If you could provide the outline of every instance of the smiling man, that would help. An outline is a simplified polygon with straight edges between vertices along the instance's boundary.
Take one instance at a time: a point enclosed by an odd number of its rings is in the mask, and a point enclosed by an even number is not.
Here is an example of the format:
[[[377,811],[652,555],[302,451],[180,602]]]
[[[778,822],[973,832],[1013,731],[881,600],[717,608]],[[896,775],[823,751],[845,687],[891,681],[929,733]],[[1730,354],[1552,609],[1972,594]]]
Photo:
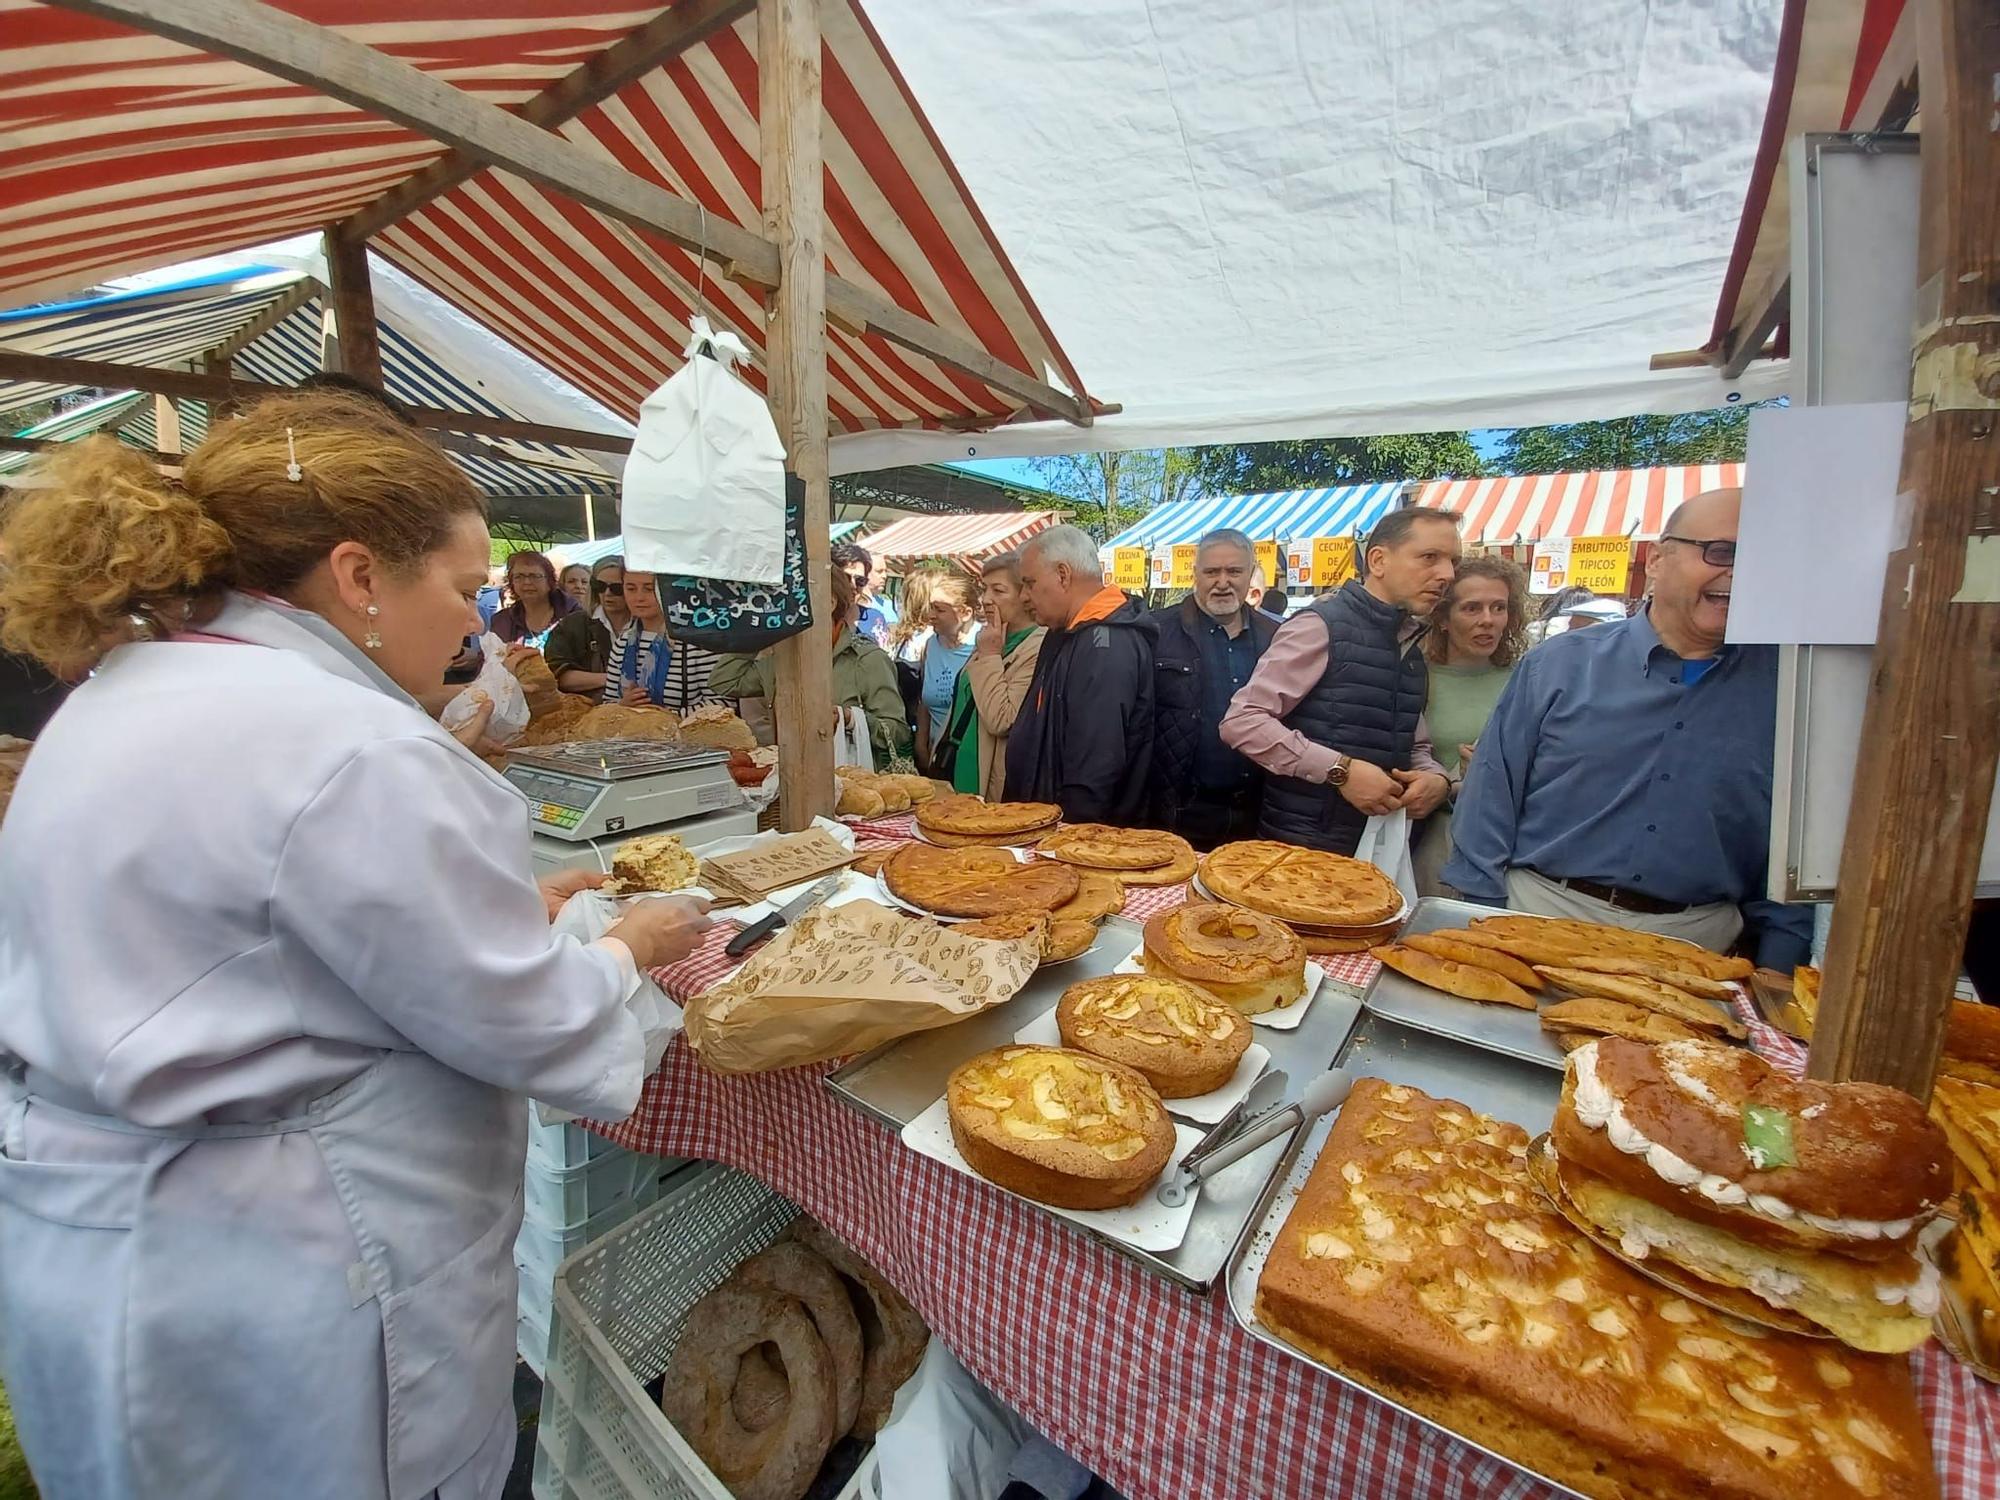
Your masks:
[[[1461,550],[1456,512],[1411,508],[1389,512],[1370,534],[1361,552],[1363,575],[1292,615],[1277,632],[1247,684],[1234,695],[1220,728],[1220,741],[1245,755],[1265,771],[1260,836],[1352,855],[1369,816],[1404,808],[1419,818],[1442,804],[1451,784],[1429,745],[1422,718],[1428,674],[1418,642],[1425,619],[1449,590]]]
[[[1750,922],[1760,963],[1785,971],[1804,959],[1810,944],[1811,911],[1765,900],[1774,743],[1777,654],[1775,647],[1725,645],[1741,499],[1739,488],[1696,495],[1673,512],[1647,562],[1650,603],[1631,617],[1555,637],[1530,652],[1516,670],[1477,746],[1457,804],[1445,881],[1472,898],[1544,915],[1573,917],[1684,938],[1716,951],[1730,950]]]

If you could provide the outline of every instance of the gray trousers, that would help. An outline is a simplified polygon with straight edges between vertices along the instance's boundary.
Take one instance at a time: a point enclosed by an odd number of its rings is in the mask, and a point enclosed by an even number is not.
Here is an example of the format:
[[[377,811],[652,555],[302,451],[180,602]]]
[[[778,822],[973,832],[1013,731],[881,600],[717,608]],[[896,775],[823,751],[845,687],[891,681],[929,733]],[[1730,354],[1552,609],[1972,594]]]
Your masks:
[[[1708,903],[1670,914],[1649,914],[1618,908],[1593,896],[1557,884],[1528,869],[1513,866],[1506,871],[1507,905],[1512,909],[1533,914],[1577,919],[1685,940],[1716,952],[1727,952],[1745,926],[1739,906],[1731,902]]]

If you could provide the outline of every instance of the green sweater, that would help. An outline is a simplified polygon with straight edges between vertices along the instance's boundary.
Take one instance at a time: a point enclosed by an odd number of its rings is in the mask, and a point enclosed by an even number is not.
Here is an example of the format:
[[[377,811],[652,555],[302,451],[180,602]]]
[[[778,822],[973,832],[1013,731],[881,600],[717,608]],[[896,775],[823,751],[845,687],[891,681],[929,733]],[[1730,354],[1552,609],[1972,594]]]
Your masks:
[[[832,662],[832,696],[837,707],[860,707],[868,716],[870,735],[879,762],[910,752],[911,737],[892,659],[871,641],[850,629],[834,651]],[[775,699],[776,662],[769,651],[758,655],[725,655],[718,660],[708,686],[709,693],[717,697]]]
[[[1478,741],[1511,675],[1512,667],[1442,665],[1428,662],[1429,690],[1427,708],[1427,724],[1437,760],[1454,776],[1462,772],[1459,745]]]

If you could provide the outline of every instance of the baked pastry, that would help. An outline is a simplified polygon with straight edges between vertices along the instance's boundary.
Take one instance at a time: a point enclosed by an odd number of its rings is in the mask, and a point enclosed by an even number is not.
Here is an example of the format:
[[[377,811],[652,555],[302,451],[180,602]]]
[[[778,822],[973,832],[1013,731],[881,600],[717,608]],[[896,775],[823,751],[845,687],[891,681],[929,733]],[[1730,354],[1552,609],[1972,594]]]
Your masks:
[[[532,720],[549,714],[560,706],[565,697],[541,651],[530,646],[517,645],[508,647],[502,662],[520,685]]]
[[[660,742],[677,742],[680,736],[679,720],[672,712],[658,707],[637,707],[614,703],[598,704],[579,719],[570,738],[575,741],[606,739],[636,739]]]
[[[954,793],[932,797],[918,811],[918,824],[927,832],[982,836],[1018,834],[1050,827],[1060,818],[1060,808],[1052,803],[1010,802],[990,803],[975,795]]]
[[[1198,858],[1191,846],[1166,864],[1148,869],[1125,869],[1118,872],[1122,881],[1129,886],[1157,887],[1176,884],[1186,881],[1196,872]]]
[[[2000,1007],[1953,1000],[1948,1015],[1941,1070],[1944,1074],[1971,1082],[2000,1086]]]
[[[1498,949],[1459,941],[1453,933],[1404,934],[1398,940],[1401,945],[1464,965],[1491,970],[1525,990],[1538,991],[1544,987],[1544,982],[1531,966]]]
[[[1122,828],[1104,824],[1085,823],[1065,825],[1042,839],[1036,848],[1045,856],[1081,866],[1113,870],[1144,870],[1170,865],[1184,855],[1192,855],[1192,846],[1179,836],[1159,830]]]
[[[844,1283],[861,1323],[863,1342],[862,1394],[850,1434],[861,1439],[873,1437],[887,1420],[897,1389],[916,1371],[928,1340],[928,1330],[920,1315],[866,1259],[811,1218],[800,1217],[787,1233],[823,1258]]]
[[[1832,1343],[1761,1335],[1641,1277],[1599,1250],[1543,1204],[1526,1173],[1527,1131],[1409,1088],[1367,1078],[1357,1082],[1269,1253],[1257,1290],[1256,1317],[1277,1335],[1396,1402],[1588,1496],[1612,1500],[1763,1500],[1858,1495],[1934,1498],[1937,1484],[1907,1362],[1859,1357]]]
[[[988,917],[1021,911],[1048,912],[1074,897],[1080,884],[1075,871],[1059,863],[1046,861],[1017,862],[1005,851],[984,849],[945,849],[914,842],[901,848],[883,867],[882,876],[892,894],[911,905],[934,914],[953,917]]]
[[[969,1166],[982,1177],[1023,1196],[1058,1207],[1096,1209],[1124,1206],[1141,1197],[1167,1164],[1176,1142],[1175,1130],[1156,1091],[1137,1070],[1083,1052],[1038,1046],[1010,1046],[983,1053],[960,1065],[949,1077],[946,1094],[953,1138]]]
[[[1335,956],[1366,952],[1381,943],[1380,937],[1346,937],[1329,935],[1296,927],[1292,928],[1300,938],[1308,954],[1312,956]]]
[[[620,893],[676,891],[699,883],[699,863],[677,834],[637,835],[622,842],[614,852],[611,873]]]
[[[1090,948],[1096,939],[1098,929],[1095,922],[1075,919],[1058,919],[1050,921],[1043,938],[1043,962],[1048,963],[1059,962],[1079,956]]]
[[[1510,1005],[1531,1010],[1536,1008],[1535,996],[1490,968],[1461,963],[1409,946],[1392,944],[1370,949],[1370,954],[1387,967],[1423,985],[1466,1000]]]
[[[886,811],[886,806],[880,793],[870,785],[854,779],[836,778],[836,816],[866,818],[882,816]]]
[[[1052,912],[1055,919],[1093,922],[1121,911],[1125,903],[1126,892],[1124,883],[1115,872],[1079,868],[1079,887],[1077,895]]]
[[[1749,959],[1719,955],[1687,942],[1644,932],[1565,918],[1504,914],[1474,919],[1467,933],[1497,939],[1497,945],[1535,963],[1566,963],[1565,957],[1541,958],[1514,944],[1528,942],[1541,950],[1571,955],[1636,957],[1717,980],[1746,979],[1755,969]]]
[[[1701,999],[1727,1006],[1741,993],[1736,986],[1728,982],[1712,979],[1684,968],[1676,968],[1643,958],[1578,954],[1567,959],[1564,966],[1578,971],[1607,975],[1620,975],[1645,979],[1669,986]]]
[[[743,719],[727,707],[715,703],[695,708],[680,723],[680,738],[689,745],[728,750],[740,749],[750,751],[758,748],[754,733]]]
[[[1588,1041],[1591,1036],[1612,1035],[1650,1044],[1683,1040],[1699,1040],[1704,1033],[1669,1016],[1650,1009],[1592,995],[1563,1001],[1542,1007],[1539,1013],[1542,1027],[1563,1037],[1576,1036]]]
[[[697,1455],[738,1500],[798,1500],[808,1491],[838,1434],[835,1374],[829,1350],[801,1302],[790,1295],[727,1281],[692,1307],[662,1381],[661,1408]],[[786,1391],[780,1416],[753,1430],[736,1411],[735,1390],[743,1364],[769,1354],[780,1364]],[[750,1402],[752,1408],[769,1405],[767,1398]]]
[[[1568,991],[1580,995],[1595,995],[1655,1010],[1700,1030],[1725,1034],[1739,1041],[1747,1037],[1747,1030],[1727,1008],[1650,979],[1632,975],[1599,974],[1573,968],[1536,965],[1537,973]]]
[[[1701,1278],[1749,1292],[1814,1322],[1852,1346],[1879,1353],[1905,1352],[1926,1340],[1937,1303],[1937,1274],[1914,1254],[1915,1235],[1950,1193],[1946,1138],[1912,1097],[1881,1085],[1804,1083],[1784,1077],[1755,1054],[1704,1040],[1650,1046],[1607,1037],[1571,1053],[1550,1140],[1562,1189],[1577,1212],[1639,1257],[1655,1255]]]
[[[1188,981],[1248,1016],[1295,1004],[1305,993],[1306,945],[1280,921],[1257,912],[1220,903],[1191,902],[1156,915],[1144,925],[1141,961],[1145,973]]]
[[[1230,1081],[1250,1044],[1251,1024],[1232,1008],[1179,979],[1114,973],[1068,986],[1058,1002],[1056,1017],[1063,1044],[1130,1067],[1142,1073],[1164,1099],[1187,1098],[1210,1093]]]
[[[1325,927],[1361,927],[1389,921],[1403,909],[1404,899],[1392,880],[1372,864],[1335,854],[1272,841],[1254,840],[1224,844],[1199,860],[1200,880],[1211,896],[1287,920]]]
[[[1949,1147],[1971,1189],[2000,1200],[2000,1089],[1945,1075],[1936,1079],[1929,1113],[1944,1133]]]
[[[886,862],[904,846],[898,844],[890,844],[857,853],[849,867],[858,873],[870,877],[877,875]]]
[[[1079,955],[1094,942],[1097,929],[1092,922],[1056,921],[1042,911],[1026,911],[961,923],[955,930],[957,935],[1016,941],[1032,937],[1037,943],[1042,963],[1056,962]]]
[[[951,833],[922,828],[920,837],[940,847],[955,848],[968,847],[1007,848],[1031,846],[1044,833],[1055,827],[1052,823],[1018,833],[979,835]]]
[[[832,1368],[836,1400],[835,1435],[846,1434],[855,1424],[862,1393],[864,1351],[861,1322],[844,1283],[824,1258],[799,1241],[780,1240],[740,1264],[729,1279],[735,1283],[795,1298],[805,1309],[827,1349]],[[766,1363],[759,1372],[745,1371],[754,1387],[751,1393],[738,1392],[737,1406],[741,1414],[746,1393],[754,1403],[756,1375],[767,1371],[782,1376],[783,1372]]]
[[[1942,1073],[1936,1081],[1929,1112],[1945,1133],[1955,1159],[1959,1193],[1958,1224],[1932,1251],[1940,1274],[1943,1303],[1935,1327],[1953,1352],[1983,1367],[1982,1374],[2000,1370],[2000,1089]]]

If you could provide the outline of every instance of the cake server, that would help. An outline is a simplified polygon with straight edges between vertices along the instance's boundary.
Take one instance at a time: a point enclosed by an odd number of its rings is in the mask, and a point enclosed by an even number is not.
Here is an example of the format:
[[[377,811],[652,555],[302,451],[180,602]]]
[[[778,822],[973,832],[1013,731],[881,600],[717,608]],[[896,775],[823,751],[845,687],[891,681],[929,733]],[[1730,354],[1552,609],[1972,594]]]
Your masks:
[[[838,888],[845,873],[844,869],[835,871],[783,906],[747,926],[726,944],[724,951],[728,957],[740,957],[752,947],[768,938],[780,927],[796,919],[831,895]]]
[[[1214,1128],[1205,1139],[1162,1179],[1155,1195],[1164,1206],[1179,1207],[1196,1185],[1270,1142],[1336,1108],[1346,1099],[1355,1079],[1338,1068],[1308,1081],[1298,1101],[1243,1118],[1241,1113],[1261,1096],[1269,1097],[1274,1079],[1280,1092],[1287,1076],[1281,1071],[1268,1072],[1253,1087],[1241,1105]]]

